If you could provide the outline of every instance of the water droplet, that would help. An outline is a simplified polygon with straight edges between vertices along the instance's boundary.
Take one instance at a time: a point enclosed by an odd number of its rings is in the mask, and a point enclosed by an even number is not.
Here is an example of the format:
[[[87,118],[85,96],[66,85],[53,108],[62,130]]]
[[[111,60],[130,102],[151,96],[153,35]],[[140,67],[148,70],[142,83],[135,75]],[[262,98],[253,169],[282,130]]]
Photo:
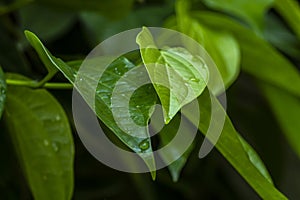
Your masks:
[[[58,144],[54,142],[53,141],[52,146],[53,150],[56,152],[60,151],[59,150]]]
[[[200,80],[196,78],[192,77],[194,78],[190,78],[189,80],[195,82],[199,82]]]
[[[139,147],[142,151],[147,150],[150,146],[148,139],[143,140],[141,143],[140,141]]]
[[[49,141],[48,140],[44,140],[43,142],[45,146],[48,146],[49,145]]]
[[[55,118],[56,121],[59,121],[61,118],[58,114]]]
[[[83,81],[83,78],[80,78],[79,81]]]

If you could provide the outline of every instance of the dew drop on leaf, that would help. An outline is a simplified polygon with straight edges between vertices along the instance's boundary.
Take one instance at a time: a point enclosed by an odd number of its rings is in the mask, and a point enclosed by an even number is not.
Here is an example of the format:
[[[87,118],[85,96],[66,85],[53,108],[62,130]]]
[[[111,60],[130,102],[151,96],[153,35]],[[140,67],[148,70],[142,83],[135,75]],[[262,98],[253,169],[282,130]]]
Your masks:
[[[44,140],[43,142],[45,146],[48,146],[49,145],[49,141],[48,140]]]
[[[140,141],[139,147],[142,151],[147,150],[150,146],[148,139],[143,140],[141,143]]]
[[[191,78],[188,80],[195,82],[199,82],[200,80],[196,78]]]
[[[52,146],[53,150],[56,152],[60,151],[59,150],[58,144],[54,142],[53,141]]]
[[[61,118],[58,114],[55,118],[56,121],[59,121]]]

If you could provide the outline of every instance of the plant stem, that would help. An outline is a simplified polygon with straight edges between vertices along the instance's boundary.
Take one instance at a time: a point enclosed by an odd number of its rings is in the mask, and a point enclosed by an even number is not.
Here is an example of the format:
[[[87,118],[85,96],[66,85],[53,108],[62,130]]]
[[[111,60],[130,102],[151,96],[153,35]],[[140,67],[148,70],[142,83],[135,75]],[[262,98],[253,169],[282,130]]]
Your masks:
[[[22,86],[34,88],[38,88],[55,89],[71,89],[73,88],[72,84],[66,83],[45,83],[41,85],[39,82],[35,81],[16,80],[12,79],[6,79],[6,81],[7,85],[20,86]]]

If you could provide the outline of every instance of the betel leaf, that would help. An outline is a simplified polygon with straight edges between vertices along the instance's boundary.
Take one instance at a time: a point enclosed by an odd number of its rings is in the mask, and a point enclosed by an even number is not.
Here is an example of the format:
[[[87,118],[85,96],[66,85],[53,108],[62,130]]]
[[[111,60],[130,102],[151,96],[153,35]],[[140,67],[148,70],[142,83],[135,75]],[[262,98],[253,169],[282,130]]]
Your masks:
[[[144,27],[137,37],[136,40],[140,48],[141,55],[146,68],[151,80],[160,99],[163,109],[165,123],[168,123],[184,105],[188,104],[198,96],[199,96],[206,86],[209,76],[207,67],[200,57],[191,55],[186,49],[178,47],[174,48],[168,48],[160,50],[157,48],[154,40],[149,30]]]
[[[4,76],[4,74],[1,67],[0,68],[0,120],[4,109],[5,99],[6,101],[6,84]]]
[[[300,76],[299,72],[295,66],[288,60],[265,41],[257,36],[246,28],[227,17],[221,14],[214,13],[208,12],[199,12],[197,13],[192,13],[192,16],[196,19],[209,26],[218,30],[225,30],[231,32],[235,37],[239,43],[241,50],[242,57],[241,59],[242,69],[253,76],[262,81],[271,84],[287,91],[299,97],[300,97]]]
[[[300,98],[292,95],[273,86],[265,84],[260,84],[264,95],[268,101],[271,108],[275,116],[276,117],[281,128],[291,146],[295,151],[300,158],[300,133],[299,135],[300,125],[299,121],[300,113]]]
[[[262,30],[264,19],[264,15],[266,12],[268,8],[270,8],[274,0],[250,0],[252,1],[246,0],[204,0],[204,3],[208,6],[214,9],[228,13],[229,15],[233,15],[240,18],[245,21],[254,28],[258,30]]]
[[[145,130],[139,134],[147,136],[146,140],[140,137],[133,137],[124,132],[118,125],[115,120],[112,112],[111,97],[115,85],[121,77],[122,75],[135,66],[135,65],[126,58],[122,57],[114,61],[103,74],[103,76],[100,81],[96,78],[102,69],[99,69],[98,64],[99,60],[92,60],[89,67],[91,70],[84,74],[81,74],[82,81],[84,78],[84,89],[79,89],[79,91],[84,98],[88,92],[93,94],[96,92],[95,99],[95,107],[91,105],[89,100],[85,99],[88,104],[92,109],[96,109],[95,111],[99,119],[125,144],[131,149],[140,155],[148,166],[152,173],[152,177],[155,178],[155,167],[150,139],[147,130]],[[60,59],[54,57],[50,53],[33,33],[26,31],[26,36],[41,58],[45,65],[50,65],[59,69],[72,84],[75,84],[75,80],[77,75],[78,67],[72,68]],[[90,84],[95,82],[99,84],[95,92]],[[147,149],[141,149],[141,143],[147,143],[149,144]],[[136,74],[137,78],[140,74]]]
[[[216,147],[227,160],[252,187],[263,199],[287,199],[283,194],[278,191],[272,183],[271,178],[266,169],[263,163],[259,157],[256,153],[251,147],[239,134],[235,129],[232,124],[228,116],[227,115],[222,132],[217,143],[216,142]],[[209,94],[208,90],[205,90],[198,99],[200,110],[201,119],[199,125],[193,124],[198,126],[200,131],[205,134],[207,131],[211,123],[215,123],[210,120],[212,112],[211,107],[212,105],[217,106],[217,110],[226,114],[222,106],[218,101],[217,98]],[[186,112],[185,115],[193,123],[194,114],[191,110],[191,112]],[[210,103],[214,101],[214,104]]]
[[[189,3],[186,1],[178,1],[176,7],[176,17],[170,25],[169,23],[170,28],[176,28],[181,32],[189,36],[201,44],[211,57],[216,65],[223,79],[225,87],[227,88],[234,82],[238,75],[240,70],[240,51],[238,43],[232,35],[226,31],[214,30],[200,23],[196,20],[189,16]],[[209,74],[211,75],[210,80],[212,83],[212,89],[214,90],[215,94],[219,93],[222,89],[218,87],[216,83],[214,83],[214,74]]]
[[[74,185],[73,171],[74,147],[71,131],[67,117],[62,107],[52,95],[44,89],[38,89],[34,90],[29,88],[17,86],[9,86],[8,88],[6,108],[4,114],[5,123],[9,131],[20,162],[25,174],[34,198],[38,200],[57,199],[71,199]],[[7,78],[11,78],[21,80],[29,80],[21,75],[11,74],[7,74]]]

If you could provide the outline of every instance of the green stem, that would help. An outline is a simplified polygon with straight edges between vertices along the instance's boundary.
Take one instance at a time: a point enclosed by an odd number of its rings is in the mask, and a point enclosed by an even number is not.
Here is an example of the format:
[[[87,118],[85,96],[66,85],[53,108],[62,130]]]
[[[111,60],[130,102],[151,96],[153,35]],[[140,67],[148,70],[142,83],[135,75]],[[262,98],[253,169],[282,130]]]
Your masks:
[[[73,89],[73,85],[68,83],[45,83],[41,85],[40,82],[34,81],[15,80],[13,80],[15,79],[6,79],[6,81],[7,85],[20,86],[22,86],[34,88],[38,88],[55,89]]]

